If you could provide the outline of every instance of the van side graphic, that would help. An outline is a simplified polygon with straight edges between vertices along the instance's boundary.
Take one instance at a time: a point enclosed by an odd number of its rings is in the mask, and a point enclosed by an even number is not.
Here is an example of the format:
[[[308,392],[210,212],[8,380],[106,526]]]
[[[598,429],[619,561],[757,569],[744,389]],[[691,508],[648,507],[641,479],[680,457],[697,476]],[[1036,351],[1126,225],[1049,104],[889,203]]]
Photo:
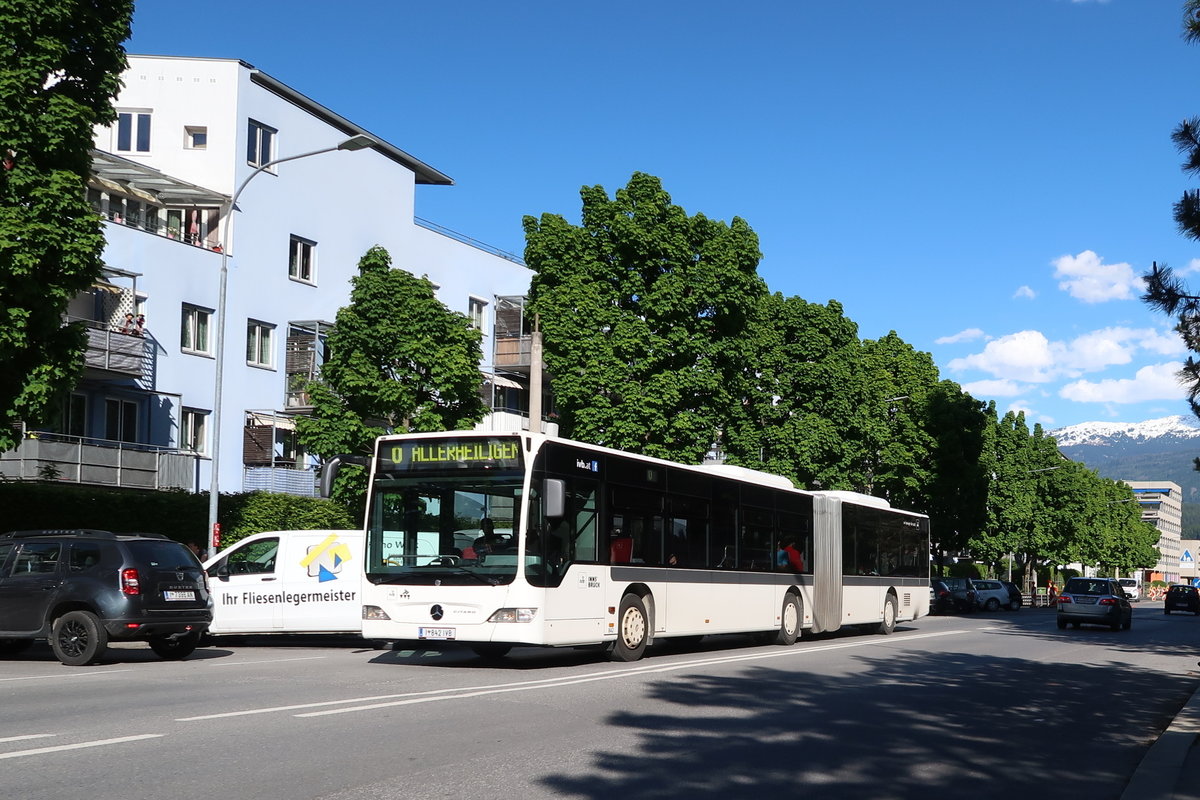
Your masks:
[[[300,562],[300,566],[307,568],[309,577],[317,577],[320,582],[336,580],[343,563],[351,558],[349,547],[345,543],[339,542],[337,534],[332,534],[319,544],[308,548],[307,554]]]

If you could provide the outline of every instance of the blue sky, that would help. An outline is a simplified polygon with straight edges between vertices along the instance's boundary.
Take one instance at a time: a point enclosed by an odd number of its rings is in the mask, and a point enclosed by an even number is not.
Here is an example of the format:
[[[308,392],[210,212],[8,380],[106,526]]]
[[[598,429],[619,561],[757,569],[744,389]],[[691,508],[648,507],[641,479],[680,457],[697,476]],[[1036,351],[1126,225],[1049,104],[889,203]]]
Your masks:
[[[1188,274],[1200,290],[1200,246],[1177,233],[1170,208],[1184,190],[1200,184],[1182,173],[1169,133],[1181,119],[1200,114],[1200,48],[1180,38],[1182,0],[805,0],[749,2],[611,0],[607,3],[360,0],[344,6],[300,0],[210,0],[191,12],[161,0],[140,0],[129,53],[241,58],[456,179],[454,187],[418,187],[417,214],[509,252],[523,252],[522,216],[552,212],[578,223],[580,186],[602,184],[611,194],[639,170],[658,176],[678,206],[724,220],[740,215],[756,230],[764,256],[759,269],[772,290],[817,302],[840,301],[864,339],[895,332],[914,347],[931,353],[944,378],[1050,429],[1086,421],[1139,421],[1189,411],[1174,375],[1186,353],[1167,319],[1140,302],[1140,278],[1156,260]]]

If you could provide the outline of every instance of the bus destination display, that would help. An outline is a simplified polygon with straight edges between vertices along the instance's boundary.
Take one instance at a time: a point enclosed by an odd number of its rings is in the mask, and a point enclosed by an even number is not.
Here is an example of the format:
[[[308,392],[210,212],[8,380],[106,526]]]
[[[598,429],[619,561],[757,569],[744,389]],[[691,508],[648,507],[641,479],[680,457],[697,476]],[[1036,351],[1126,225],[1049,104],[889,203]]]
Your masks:
[[[521,469],[522,461],[519,440],[515,438],[449,438],[380,443],[379,469],[386,472],[404,472],[471,468],[486,469]]]

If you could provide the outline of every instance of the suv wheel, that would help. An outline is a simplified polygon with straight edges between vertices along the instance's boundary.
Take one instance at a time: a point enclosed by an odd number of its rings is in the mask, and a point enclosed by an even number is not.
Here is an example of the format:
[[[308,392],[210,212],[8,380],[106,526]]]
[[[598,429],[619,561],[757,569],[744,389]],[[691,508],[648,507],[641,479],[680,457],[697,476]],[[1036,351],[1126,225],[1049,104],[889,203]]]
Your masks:
[[[151,649],[162,658],[172,660],[177,660],[185,658],[191,654],[197,648],[200,638],[199,633],[193,631],[184,635],[173,638],[169,636],[159,636],[151,637],[148,642]]]
[[[88,611],[76,610],[67,613],[55,620],[50,639],[52,649],[57,659],[66,666],[81,666],[93,663],[101,657],[107,648],[108,633],[100,623],[96,615]]]

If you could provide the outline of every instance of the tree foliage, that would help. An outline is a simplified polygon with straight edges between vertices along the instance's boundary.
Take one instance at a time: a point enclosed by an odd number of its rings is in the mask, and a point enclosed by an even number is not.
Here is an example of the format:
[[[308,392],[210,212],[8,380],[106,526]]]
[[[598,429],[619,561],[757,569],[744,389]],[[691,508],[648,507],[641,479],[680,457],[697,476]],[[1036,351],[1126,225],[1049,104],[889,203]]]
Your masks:
[[[757,342],[752,371],[740,408],[724,435],[729,462],[786,476],[799,486],[852,489],[846,478],[852,457],[852,422],[855,412],[856,361],[860,348],[856,324],[844,316],[841,305],[834,301],[825,306],[777,293],[764,296],[755,318],[753,340]]]
[[[359,275],[353,278],[349,304],[339,310],[328,341],[329,355],[322,367],[320,380],[308,385],[314,408],[313,416],[297,419],[298,440],[311,452],[325,459],[339,454],[370,455],[375,438],[388,433],[469,429],[481,420],[486,410],[480,391],[481,335],[464,314],[452,311],[437,299],[431,281],[391,267],[391,259],[384,247],[373,247],[359,260]],[[365,482],[361,470],[349,466],[341,472],[334,496],[359,509]]]
[[[133,0],[3,0],[0,4],[0,206],[0,451],[15,446],[11,421],[45,419],[54,400],[74,384],[81,365],[84,331],[76,325],[63,326],[62,317],[71,299],[99,277],[104,239],[99,218],[86,202],[85,183],[89,170],[93,127],[116,119],[112,105],[126,61],[122,44],[130,35]]]
[[[738,217],[728,224],[699,215],[690,216],[673,204],[656,177],[637,172],[611,199],[600,185],[582,188],[582,225],[577,226],[554,214],[525,218],[526,262],[534,270],[528,310],[541,320],[546,368],[552,373],[561,429],[566,436],[646,454],[695,462],[710,448],[738,402],[753,348],[750,321],[766,286],[756,272],[760,256],[756,234]]]

